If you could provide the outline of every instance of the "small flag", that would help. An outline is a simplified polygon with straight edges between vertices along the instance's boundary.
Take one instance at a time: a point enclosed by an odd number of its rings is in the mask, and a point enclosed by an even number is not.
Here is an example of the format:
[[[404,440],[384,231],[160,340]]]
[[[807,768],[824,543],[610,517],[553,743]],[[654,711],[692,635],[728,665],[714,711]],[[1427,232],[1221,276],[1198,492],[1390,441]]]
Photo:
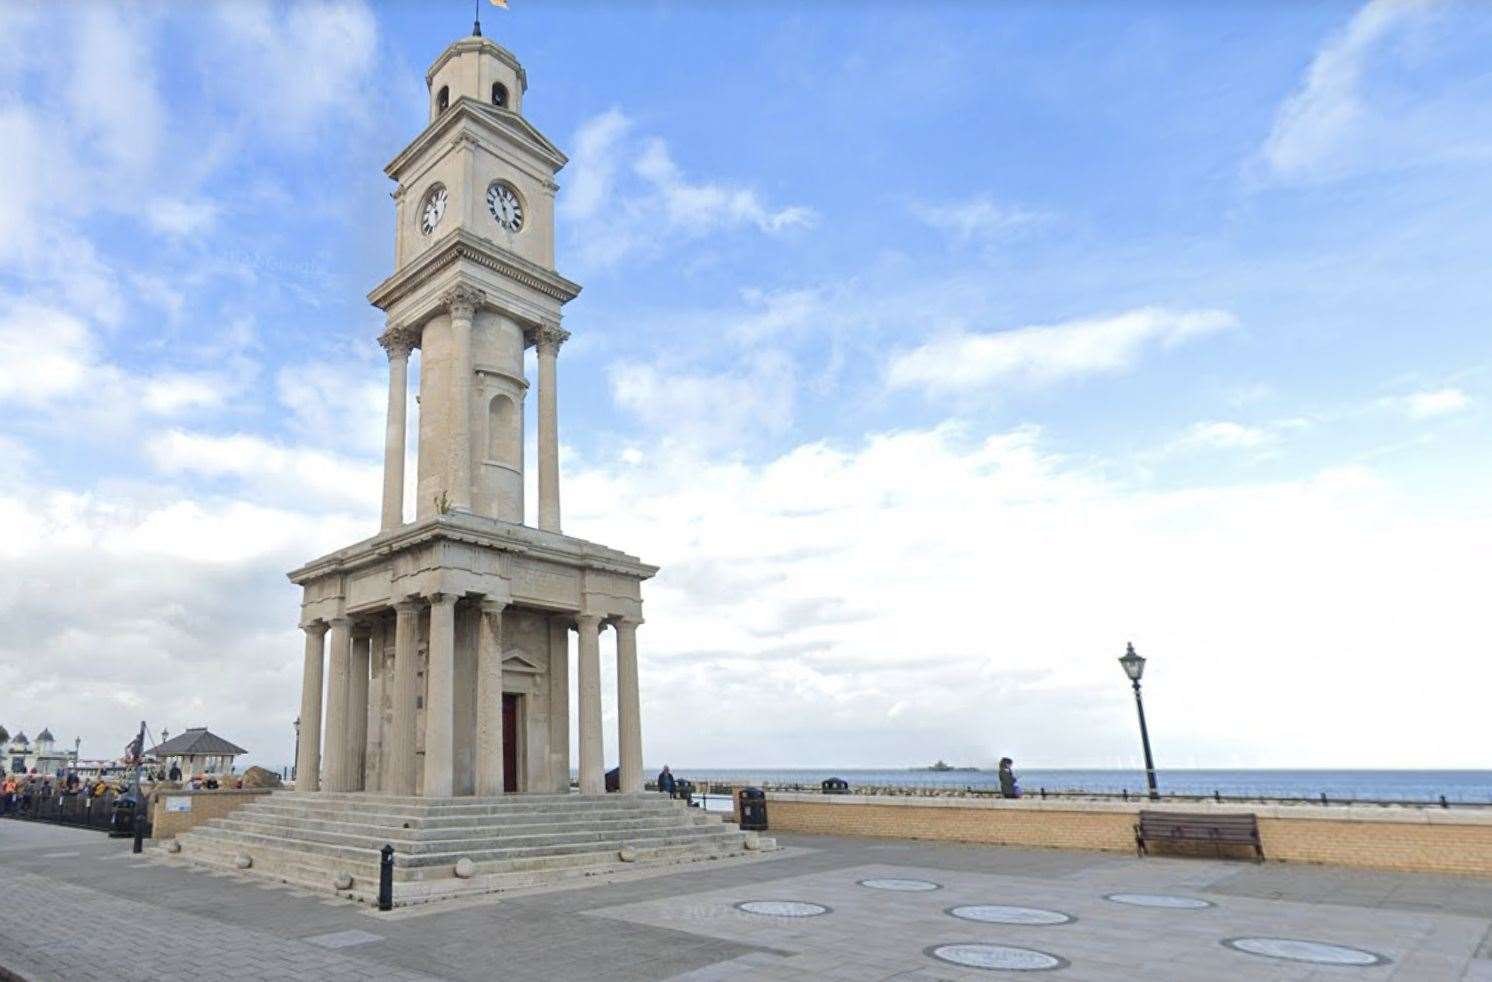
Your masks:
[[[506,0],[491,0],[491,3],[495,6],[506,9],[508,5]]]

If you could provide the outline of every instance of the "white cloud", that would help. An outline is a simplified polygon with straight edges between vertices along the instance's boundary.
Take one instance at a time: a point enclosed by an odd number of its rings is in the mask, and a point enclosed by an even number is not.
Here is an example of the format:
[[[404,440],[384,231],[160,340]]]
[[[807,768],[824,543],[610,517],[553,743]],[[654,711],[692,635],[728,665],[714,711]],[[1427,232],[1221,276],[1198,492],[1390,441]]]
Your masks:
[[[771,235],[812,226],[817,214],[803,205],[776,207],[766,204],[755,190],[748,187],[688,180],[673,159],[665,142],[658,138],[632,139],[632,122],[616,108],[582,122],[575,136],[576,153],[566,171],[570,189],[560,195],[559,215],[567,221],[582,264],[607,266],[630,254],[653,252],[670,239],[691,240],[726,231],[749,229]],[[624,194],[613,192],[618,173],[625,168],[641,180]]]
[[[1281,104],[1259,156],[1267,172],[1282,181],[1320,181],[1361,170],[1380,169],[1451,156],[1488,153],[1487,129],[1492,116],[1487,110],[1484,84],[1454,75],[1443,79],[1425,70],[1442,62],[1401,43],[1412,29],[1427,32],[1435,25],[1432,13],[1446,8],[1439,0],[1370,0],[1317,51],[1299,88]],[[1485,38],[1453,27],[1423,40],[1431,48],[1449,49],[1465,44],[1475,52],[1484,50]]]
[[[1160,757],[1178,766],[1201,760],[1220,766],[1472,766],[1474,752],[1445,757],[1446,748],[1478,746],[1478,699],[1492,677],[1481,647],[1478,558],[1492,547],[1492,521],[1418,510],[1369,469],[1328,469],[1293,480],[1162,491],[1104,481],[1088,460],[1070,463],[1044,449],[1039,431],[1028,429],[977,439],[947,424],[934,429],[878,434],[848,449],[807,443],[756,466],[652,447],[646,465],[583,463],[566,471],[567,531],[638,553],[663,569],[646,587],[648,622],[641,635],[648,759],[698,766],[875,766],[946,758],[987,764],[1006,752],[1030,765],[1116,766],[1135,762],[1132,704],[1114,661],[1129,639],[1151,658],[1149,685]],[[1385,679],[1412,649],[1425,676],[1458,678],[1430,713],[1411,707]],[[698,727],[723,705],[753,723],[761,738],[743,745],[729,727]],[[1372,723],[1386,713],[1406,724],[1389,731]],[[882,723],[895,708],[898,726]]]
[[[629,363],[613,365],[607,372],[614,400],[647,428],[666,435],[669,440],[700,446],[747,446],[784,431],[792,420],[796,374],[791,361],[780,352],[765,351],[743,358],[736,370],[717,373],[698,372],[666,365]]]
[[[1425,419],[1454,414],[1469,408],[1471,401],[1464,391],[1456,388],[1443,388],[1438,390],[1419,392],[1406,397],[1400,403],[1409,416],[1414,419]]]
[[[1263,427],[1245,425],[1232,421],[1201,421],[1190,426],[1170,447],[1175,450],[1198,449],[1255,449],[1274,443],[1277,435]]]
[[[298,446],[283,446],[251,434],[214,435],[175,430],[151,438],[146,449],[156,469],[171,475],[189,474],[209,478],[232,478],[257,500],[272,500],[281,506],[304,511],[353,510],[355,514],[374,515],[381,499],[381,465]]]
[[[287,142],[298,143],[318,129],[345,126],[349,118],[362,119],[367,109],[367,80],[375,64],[377,21],[365,3],[348,0],[341,2],[298,3],[287,9],[270,3],[248,2],[217,5],[210,76],[218,97],[242,109],[261,131]]]
[[[118,6],[92,5],[79,8],[75,24],[76,33],[68,47],[77,59],[64,74],[64,91],[72,124],[79,129],[78,137],[117,175],[122,169],[132,183],[147,176],[155,168],[164,132],[166,112],[157,91],[150,34],[154,24],[147,10],[134,9],[127,18]]]
[[[1174,310],[1150,306],[1110,317],[1084,319],[991,333],[956,332],[892,356],[887,377],[893,387],[922,387],[934,391],[970,390],[1009,380],[1043,385],[1075,376],[1118,372],[1130,368],[1148,346],[1172,347],[1234,326],[1237,320],[1229,313],[1216,310]]]
[[[150,202],[143,216],[154,230],[175,236],[185,236],[209,230],[215,222],[219,209],[215,203],[203,200],[190,200],[173,197],[162,197]]]
[[[8,399],[34,406],[45,404],[55,399],[81,393],[99,369],[93,335],[82,321],[62,311],[26,301],[11,304],[0,316],[0,349],[8,353],[0,373],[0,400]]]
[[[223,377],[213,374],[168,373],[144,380],[141,399],[145,409],[153,414],[169,416],[193,409],[214,408],[224,404],[232,384]]]
[[[981,194],[967,200],[937,204],[917,203],[910,206],[913,215],[929,226],[950,233],[956,240],[961,242],[1003,234],[1043,220],[1045,215],[1022,208],[1001,206],[989,194]]]

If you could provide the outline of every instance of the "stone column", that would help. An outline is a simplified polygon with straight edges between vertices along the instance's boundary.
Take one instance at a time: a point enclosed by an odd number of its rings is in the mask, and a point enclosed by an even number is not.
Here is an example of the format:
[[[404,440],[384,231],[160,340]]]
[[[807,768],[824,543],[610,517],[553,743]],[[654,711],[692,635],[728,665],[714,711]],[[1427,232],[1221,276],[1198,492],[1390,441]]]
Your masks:
[[[568,624],[557,617],[551,617],[548,624],[549,652],[548,672],[550,775],[553,790],[566,794],[570,787],[569,764],[569,737],[570,729]]]
[[[501,795],[504,790],[502,639],[502,620],[505,603],[488,600],[482,603],[478,627],[476,701],[475,794],[480,797]]]
[[[392,794],[411,795],[416,793],[416,722],[418,687],[418,644],[420,603],[415,600],[403,600],[395,604],[396,618],[394,672],[391,727],[383,751],[388,760],[385,773],[389,776],[386,789]]]
[[[381,616],[373,625],[370,643],[370,672],[367,713],[365,717],[366,737],[364,756],[363,789],[369,791],[384,791],[382,777],[382,751],[384,739],[383,724],[383,709],[387,687],[389,683],[386,653],[387,635],[386,621]]]
[[[302,696],[300,714],[299,747],[296,765],[296,791],[315,791],[320,790],[321,738],[324,644],[327,625],[318,621],[304,626],[305,640]]]
[[[470,512],[472,505],[472,442],[471,429],[472,411],[471,397],[474,368],[472,354],[472,331],[474,314],[485,298],[483,292],[464,286],[457,286],[442,297],[449,312],[454,351],[451,427],[451,448],[449,505],[456,510]]]
[[[353,635],[350,662],[348,724],[347,740],[348,744],[347,772],[345,778],[346,790],[364,790],[368,725],[369,681],[371,638],[369,624],[357,626]]]
[[[425,756],[422,794],[428,798],[449,798],[453,793],[454,759],[454,697],[455,595],[444,593],[432,595],[425,726]]]
[[[349,790],[348,782],[349,748],[348,744],[351,646],[349,633],[350,621],[345,617],[333,617],[330,622],[329,662],[325,736],[325,769],[324,790],[340,792]]]
[[[604,794],[602,714],[600,686],[599,633],[602,617],[596,614],[580,614],[577,618],[579,641],[578,675],[579,679],[579,781],[581,794]]]
[[[638,793],[643,790],[642,751],[640,720],[640,702],[636,642],[636,630],[640,622],[631,620],[618,620],[615,624],[617,635],[617,681],[619,752],[619,790],[624,793]]]
[[[378,340],[385,349],[389,360],[389,385],[385,442],[384,480],[381,529],[387,531],[403,525],[403,513],[408,363],[412,345],[411,333],[401,329],[390,328]]]
[[[543,326],[536,333],[539,411],[538,424],[538,525],[540,529],[556,532],[561,532],[557,422],[557,351],[570,334],[556,326]]]

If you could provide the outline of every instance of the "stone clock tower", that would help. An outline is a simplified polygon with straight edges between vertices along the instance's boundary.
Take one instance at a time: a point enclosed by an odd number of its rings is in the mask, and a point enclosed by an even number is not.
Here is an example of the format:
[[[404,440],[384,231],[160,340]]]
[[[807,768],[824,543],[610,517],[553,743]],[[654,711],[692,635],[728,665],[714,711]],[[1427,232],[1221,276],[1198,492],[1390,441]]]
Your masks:
[[[427,71],[428,125],[385,169],[396,184],[394,272],[368,296],[387,317],[381,341],[390,370],[381,531],[376,536],[315,560],[289,575],[303,590],[301,625],[306,634],[297,789],[442,797],[569,789],[569,632],[578,631],[579,789],[592,795],[603,791],[600,641],[610,626],[617,644],[619,781],[624,792],[643,788],[635,629],[642,621],[640,584],[657,571],[633,556],[561,533],[556,396],[558,353],[567,337],[560,311],[581,289],[554,270],[555,176],[567,159],[523,114],[527,74],[509,50],[476,35],[450,44]],[[537,348],[537,522],[525,525],[525,418],[530,385],[523,359],[527,346]],[[408,365],[416,350],[420,359],[416,475],[412,515],[405,499]]]

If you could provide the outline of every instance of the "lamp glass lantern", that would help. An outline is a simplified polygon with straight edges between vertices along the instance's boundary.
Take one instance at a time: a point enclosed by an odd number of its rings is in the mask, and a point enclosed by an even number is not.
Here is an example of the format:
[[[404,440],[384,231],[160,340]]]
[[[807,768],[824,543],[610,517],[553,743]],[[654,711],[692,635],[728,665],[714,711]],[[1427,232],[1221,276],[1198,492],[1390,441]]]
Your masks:
[[[1128,678],[1133,682],[1138,683],[1142,677],[1146,659],[1135,652],[1131,642],[1127,647],[1127,653],[1118,659]]]

